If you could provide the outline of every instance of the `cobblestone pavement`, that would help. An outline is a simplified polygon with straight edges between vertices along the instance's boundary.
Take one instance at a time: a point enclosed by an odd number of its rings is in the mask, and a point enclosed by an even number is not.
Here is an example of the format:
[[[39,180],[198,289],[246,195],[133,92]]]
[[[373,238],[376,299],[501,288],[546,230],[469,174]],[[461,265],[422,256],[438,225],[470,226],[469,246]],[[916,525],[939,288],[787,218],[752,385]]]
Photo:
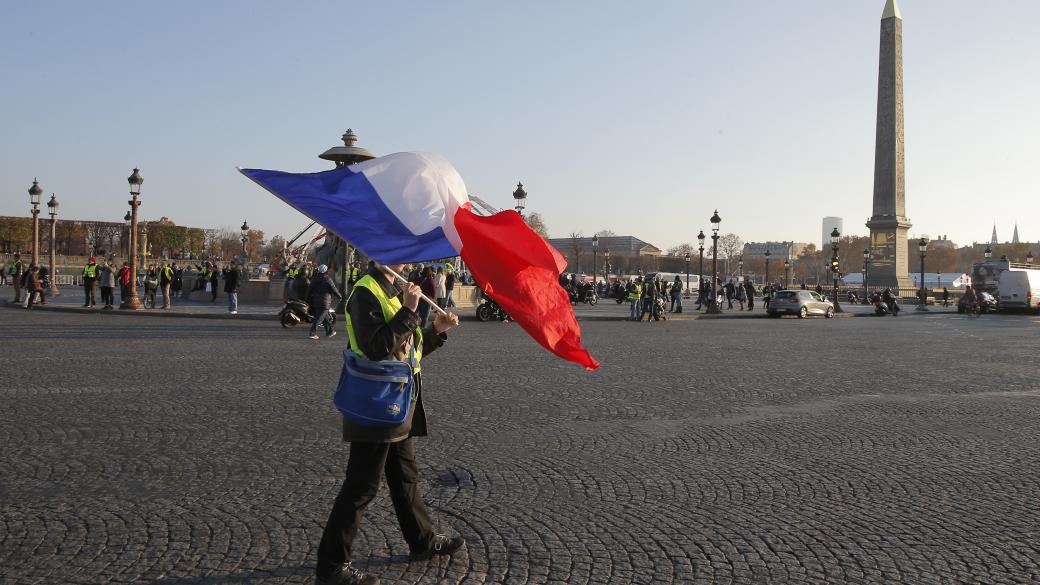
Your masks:
[[[1036,362],[1038,318],[931,316],[906,319],[708,320],[646,324],[591,322],[584,326],[587,344],[605,365],[592,375],[537,348],[514,324],[467,322],[425,366],[432,436],[418,441],[425,493],[440,528],[465,535],[469,546],[454,558],[409,564],[385,488],[371,507],[357,540],[358,563],[390,583],[1012,583],[1040,580],[1040,390]],[[0,417],[0,582],[6,584],[145,584],[312,583],[316,542],[342,477],[346,453],[329,399],[339,369],[340,340],[315,342],[272,323],[150,318],[124,319],[0,309],[5,338]]]

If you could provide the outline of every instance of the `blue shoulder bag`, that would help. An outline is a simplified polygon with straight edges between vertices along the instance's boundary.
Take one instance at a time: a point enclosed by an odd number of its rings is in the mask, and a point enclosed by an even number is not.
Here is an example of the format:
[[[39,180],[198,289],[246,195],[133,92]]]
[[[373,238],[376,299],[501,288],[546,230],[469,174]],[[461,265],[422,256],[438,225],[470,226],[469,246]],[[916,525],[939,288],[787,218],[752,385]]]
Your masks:
[[[344,364],[334,399],[335,406],[352,422],[360,426],[375,428],[391,428],[399,426],[406,422],[416,399],[412,364],[397,360],[372,361],[348,348],[344,350]],[[414,362],[414,342],[410,350],[409,362]]]

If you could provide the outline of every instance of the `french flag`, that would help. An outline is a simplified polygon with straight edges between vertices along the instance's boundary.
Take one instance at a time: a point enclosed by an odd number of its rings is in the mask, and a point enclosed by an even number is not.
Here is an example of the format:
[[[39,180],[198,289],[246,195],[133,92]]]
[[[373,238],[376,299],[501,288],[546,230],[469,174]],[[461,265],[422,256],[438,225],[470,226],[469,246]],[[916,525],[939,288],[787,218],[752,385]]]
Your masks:
[[[559,275],[567,265],[562,255],[532,230],[516,211],[503,211],[487,218],[473,214],[463,179],[447,159],[432,153],[401,152],[324,172],[300,174],[258,169],[239,169],[243,174],[302,213],[322,224],[325,228],[348,241],[372,259],[385,264],[411,263],[461,255],[480,287],[493,297],[527,333],[546,349],[591,371],[600,365],[581,344],[580,330],[566,292],[558,284]]]

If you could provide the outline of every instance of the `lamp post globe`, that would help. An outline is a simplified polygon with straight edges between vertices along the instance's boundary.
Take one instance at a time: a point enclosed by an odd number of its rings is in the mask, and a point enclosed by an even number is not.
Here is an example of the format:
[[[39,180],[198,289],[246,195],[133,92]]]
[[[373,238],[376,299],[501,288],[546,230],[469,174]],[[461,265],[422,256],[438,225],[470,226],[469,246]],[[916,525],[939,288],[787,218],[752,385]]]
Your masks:
[[[831,245],[833,254],[831,262],[831,267],[833,274],[833,301],[835,314],[844,312],[840,305],[839,298],[839,285],[840,271],[838,267],[839,263],[839,243],[841,235],[836,226],[830,234]]]
[[[518,182],[516,190],[513,191],[513,196],[516,201],[515,209],[522,217],[526,203],[527,193],[523,187],[522,182]]]
[[[129,255],[130,284],[127,296],[121,299],[120,309],[127,310],[144,310],[143,305],[137,295],[137,255],[139,238],[138,229],[138,208],[140,204],[139,197],[143,183],[143,179],[138,168],[135,167],[127,179],[132,200],[127,201],[130,206]]]
[[[927,291],[925,283],[925,260],[928,242],[926,238],[921,237],[918,243],[918,247],[920,256],[920,285],[918,293],[919,302],[916,311],[928,311],[927,304]]]
[[[47,203],[48,211],[50,218],[50,234],[49,257],[49,269],[50,287],[48,293],[49,296],[59,296],[60,292],[57,287],[57,281],[55,269],[56,267],[56,218],[60,204],[53,193],[50,199]]]
[[[717,255],[720,225],[722,220],[716,209],[710,220],[712,227],[712,239],[713,243],[712,254],[712,273],[709,303],[707,313],[712,314],[721,313],[721,308],[718,302],[718,268]]]

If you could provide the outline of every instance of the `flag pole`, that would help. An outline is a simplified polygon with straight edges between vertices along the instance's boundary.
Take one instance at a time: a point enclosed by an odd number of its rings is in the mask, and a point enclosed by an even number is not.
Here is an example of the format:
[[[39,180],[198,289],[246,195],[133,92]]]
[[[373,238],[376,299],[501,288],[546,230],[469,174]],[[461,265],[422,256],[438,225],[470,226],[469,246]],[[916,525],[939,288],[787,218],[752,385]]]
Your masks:
[[[431,305],[432,308],[442,315],[447,316],[449,313],[437,305],[437,303],[425,295],[424,293],[420,292],[420,297]],[[379,266],[395,277],[405,282],[409,282],[407,280],[395,271],[384,264]]]

